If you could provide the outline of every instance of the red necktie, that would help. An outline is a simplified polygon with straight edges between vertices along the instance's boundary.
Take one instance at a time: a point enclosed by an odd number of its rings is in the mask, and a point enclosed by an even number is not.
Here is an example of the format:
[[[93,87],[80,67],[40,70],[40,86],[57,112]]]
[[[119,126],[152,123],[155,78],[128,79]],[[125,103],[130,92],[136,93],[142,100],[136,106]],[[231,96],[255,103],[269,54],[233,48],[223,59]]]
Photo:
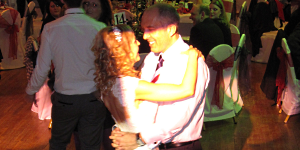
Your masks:
[[[163,66],[164,59],[163,59],[161,55],[159,57],[158,63],[156,69],[156,71]],[[157,74],[152,80],[151,82],[154,83],[157,81],[160,75],[161,74]]]

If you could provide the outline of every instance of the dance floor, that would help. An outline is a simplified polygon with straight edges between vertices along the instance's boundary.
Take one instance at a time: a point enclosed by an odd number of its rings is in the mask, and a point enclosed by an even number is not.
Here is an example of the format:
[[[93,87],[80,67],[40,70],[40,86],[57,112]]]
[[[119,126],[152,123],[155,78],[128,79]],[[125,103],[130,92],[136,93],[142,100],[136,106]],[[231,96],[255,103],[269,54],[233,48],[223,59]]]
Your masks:
[[[236,118],[238,124],[234,124],[232,119],[205,123],[206,130],[201,133],[203,137],[200,141],[204,150],[300,150],[300,115],[291,116],[287,124],[284,123],[285,113],[279,114],[277,106],[271,106],[275,102],[265,98],[259,87],[266,65],[267,64],[251,63],[251,92],[242,95],[244,106]],[[25,93],[25,89],[27,82],[25,68],[11,70],[1,71],[2,78],[0,81],[0,150],[45,150],[49,148],[48,141],[51,135],[50,131],[48,127],[49,120],[39,121],[37,114],[30,110],[32,102]],[[71,150],[75,149],[75,144],[73,138],[67,149]]]
[[[209,122],[205,123],[206,130],[202,132],[202,136],[201,143],[204,150],[300,150],[300,114],[291,116],[286,125],[284,121],[286,113],[278,114],[279,109],[273,105],[274,101],[266,99],[259,87],[267,64],[264,64],[251,62],[251,91],[245,94],[247,89],[241,86],[242,98],[244,102],[244,106],[236,118],[237,124],[233,124],[233,119],[228,119],[220,121]],[[51,136],[51,130],[48,129],[49,120],[39,120],[37,114],[31,111],[32,101],[25,92],[25,88],[27,83],[25,67],[19,69],[9,70],[1,72],[2,78],[0,81],[0,150],[48,150],[50,146],[48,142]],[[75,144],[73,138],[68,146],[66,150],[75,150]]]

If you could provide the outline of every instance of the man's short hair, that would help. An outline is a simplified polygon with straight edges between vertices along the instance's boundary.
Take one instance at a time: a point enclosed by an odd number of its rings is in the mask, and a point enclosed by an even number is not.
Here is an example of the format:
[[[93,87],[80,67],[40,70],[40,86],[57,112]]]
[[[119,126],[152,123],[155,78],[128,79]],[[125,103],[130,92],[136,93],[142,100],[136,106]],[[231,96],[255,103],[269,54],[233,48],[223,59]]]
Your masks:
[[[200,15],[202,11],[203,13],[204,11],[205,15],[209,16],[210,14],[210,10],[207,4],[200,4],[199,9],[199,13]]]
[[[178,13],[176,9],[172,6],[168,4],[160,3],[159,3],[150,7],[146,10],[158,9],[159,19],[160,17],[159,21],[161,21],[162,26],[165,27],[173,24],[177,26],[178,27],[180,20],[179,14]]]
[[[64,0],[64,2],[68,7],[69,8],[79,8],[81,5],[82,0]]]

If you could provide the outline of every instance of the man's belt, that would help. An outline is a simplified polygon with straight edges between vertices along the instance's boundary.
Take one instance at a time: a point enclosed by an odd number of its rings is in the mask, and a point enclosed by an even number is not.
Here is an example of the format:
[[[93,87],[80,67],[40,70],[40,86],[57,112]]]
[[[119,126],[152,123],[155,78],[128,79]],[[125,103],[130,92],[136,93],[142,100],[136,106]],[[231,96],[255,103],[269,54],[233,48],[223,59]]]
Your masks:
[[[164,149],[175,148],[191,144],[199,140],[198,138],[197,140],[184,142],[176,143],[170,142],[172,143],[164,143],[166,144],[162,143],[159,145],[159,149]]]

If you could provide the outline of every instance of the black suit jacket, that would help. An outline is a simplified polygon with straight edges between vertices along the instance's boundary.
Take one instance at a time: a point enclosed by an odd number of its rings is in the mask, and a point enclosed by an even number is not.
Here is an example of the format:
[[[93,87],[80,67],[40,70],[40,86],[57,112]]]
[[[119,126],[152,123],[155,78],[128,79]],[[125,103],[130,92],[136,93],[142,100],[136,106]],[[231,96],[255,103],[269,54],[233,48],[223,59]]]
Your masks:
[[[300,80],[300,24],[299,22],[293,31],[290,35],[287,40],[288,45],[290,49],[293,62],[296,76],[297,79]]]
[[[300,21],[300,8],[299,8],[293,12],[290,18],[288,23],[285,27],[284,32],[285,32],[287,37],[291,34],[296,26]]]
[[[204,21],[199,23],[192,27],[191,31],[190,36],[189,44],[192,45],[201,51],[204,56],[207,57],[207,56],[212,48],[213,49],[216,46],[222,44],[224,44],[224,37],[222,31],[214,22],[214,21],[209,18],[206,18]]]
[[[218,20],[220,19],[213,19],[213,20],[219,27],[222,31],[224,38],[225,45],[226,44],[232,46],[231,31],[229,27],[228,27],[223,23]]]

